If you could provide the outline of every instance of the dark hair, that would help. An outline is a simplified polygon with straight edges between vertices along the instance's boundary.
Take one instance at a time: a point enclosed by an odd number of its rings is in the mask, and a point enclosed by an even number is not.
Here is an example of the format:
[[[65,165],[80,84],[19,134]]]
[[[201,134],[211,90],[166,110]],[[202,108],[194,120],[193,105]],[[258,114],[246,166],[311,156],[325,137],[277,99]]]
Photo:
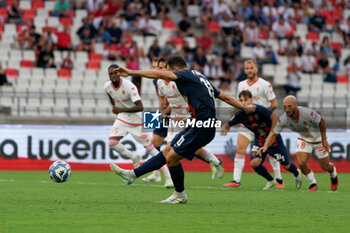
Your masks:
[[[108,68],[108,70],[118,68],[120,67],[116,64],[111,64]]]
[[[166,62],[166,59],[163,57],[154,57],[152,60],[152,62],[158,62],[156,63],[162,62]]]
[[[160,57],[157,64],[159,67],[159,63],[165,63],[166,61],[167,60],[163,57]]]
[[[240,92],[238,96],[240,98],[241,97],[245,97],[252,98],[252,93],[248,90],[244,90]]]
[[[182,69],[186,68],[188,67],[185,59],[184,58],[184,57],[176,55],[175,55],[168,57],[166,61],[167,68],[168,66],[170,69],[174,69],[174,67],[176,67]]]

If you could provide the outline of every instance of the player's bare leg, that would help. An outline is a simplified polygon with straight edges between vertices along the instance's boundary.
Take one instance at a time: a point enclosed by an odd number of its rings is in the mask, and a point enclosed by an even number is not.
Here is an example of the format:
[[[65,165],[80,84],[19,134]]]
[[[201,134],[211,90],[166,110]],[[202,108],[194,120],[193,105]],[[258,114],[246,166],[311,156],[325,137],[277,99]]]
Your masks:
[[[314,176],[314,174],[308,164],[308,161],[310,154],[305,152],[297,152],[296,155],[298,164],[304,176],[309,183],[310,185],[308,191],[316,191],[318,187],[317,184],[317,182]]]
[[[224,169],[222,165],[222,160],[221,158],[217,158],[212,152],[204,148],[201,148],[195,152],[195,156],[198,157],[199,157],[204,160],[204,161],[209,163],[211,167],[213,172],[212,177],[213,180],[217,178],[215,177],[222,178],[224,175]]]
[[[231,187],[240,187],[240,183],[241,177],[243,170],[245,162],[245,155],[247,148],[250,143],[250,140],[244,136],[245,135],[239,133],[237,137],[237,145],[235,157],[234,162],[233,177],[233,181],[224,185],[224,186]]]
[[[115,151],[119,153],[122,157],[131,159],[135,168],[139,166],[140,162],[140,156],[137,154],[133,153],[120,143],[120,140],[124,137],[120,136],[116,136],[118,137],[110,137],[108,142],[109,146],[110,149]]]
[[[269,174],[267,170],[262,164],[262,160],[260,157],[256,157],[250,161],[251,166],[253,167],[256,172],[257,173],[263,177],[268,181],[266,185],[263,189],[264,190],[268,190],[272,188],[275,184],[275,181],[273,177]]]
[[[143,181],[148,182],[161,182],[161,179],[160,170],[155,170],[148,176],[144,178],[142,178]],[[153,134],[152,143],[157,150],[160,151],[160,147],[164,140],[164,137],[161,136],[156,134]]]
[[[331,181],[331,190],[335,191],[337,190],[338,182],[337,174],[335,166],[329,161],[329,157],[325,157],[327,158],[319,159],[319,161],[320,167],[324,170],[330,175]]]

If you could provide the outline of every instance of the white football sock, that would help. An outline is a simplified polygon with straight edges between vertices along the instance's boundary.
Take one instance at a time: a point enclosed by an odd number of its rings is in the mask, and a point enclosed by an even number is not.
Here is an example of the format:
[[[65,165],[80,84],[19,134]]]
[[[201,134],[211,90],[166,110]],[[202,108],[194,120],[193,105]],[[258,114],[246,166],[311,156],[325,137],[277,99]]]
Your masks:
[[[212,163],[216,166],[217,166],[221,163],[220,162],[216,156],[209,150],[203,148],[204,153],[203,153],[202,157],[207,161],[210,163]]]
[[[332,173],[328,172],[327,172],[330,176],[331,178],[335,178],[337,175],[336,168],[333,164],[334,171]]]
[[[120,143],[117,144],[117,145],[110,147],[112,149],[119,153],[120,155],[127,158],[132,159],[132,160],[136,158],[136,155],[129,150],[123,145]]]
[[[236,153],[234,161],[233,179],[236,182],[240,182],[245,162],[245,155],[240,154]]]
[[[270,155],[269,160],[274,172],[275,178],[278,179],[282,180],[282,178],[280,168],[280,164],[276,159],[271,156]]]
[[[163,173],[165,178],[167,179],[171,177],[170,174],[169,170],[167,166],[168,165],[163,165],[165,166],[161,167],[161,169]]]
[[[314,176],[314,173],[311,171],[309,174],[305,175],[304,176],[310,184],[317,184],[317,182]]]

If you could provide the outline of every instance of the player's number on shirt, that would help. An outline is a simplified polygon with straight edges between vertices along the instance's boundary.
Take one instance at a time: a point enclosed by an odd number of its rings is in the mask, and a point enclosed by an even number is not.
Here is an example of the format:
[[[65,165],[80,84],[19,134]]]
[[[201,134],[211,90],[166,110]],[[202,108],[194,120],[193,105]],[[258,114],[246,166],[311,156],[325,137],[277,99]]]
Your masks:
[[[211,98],[212,96],[213,100],[215,98],[214,91],[213,87],[212,86],[208,80],[202,77],[206,77],[204,75],[197,71],[193,71],[195,70],[191,71],[196,75],[200,77],[199,78],[202,84],[203,83],[205,85],[208,90],[208,92]]]

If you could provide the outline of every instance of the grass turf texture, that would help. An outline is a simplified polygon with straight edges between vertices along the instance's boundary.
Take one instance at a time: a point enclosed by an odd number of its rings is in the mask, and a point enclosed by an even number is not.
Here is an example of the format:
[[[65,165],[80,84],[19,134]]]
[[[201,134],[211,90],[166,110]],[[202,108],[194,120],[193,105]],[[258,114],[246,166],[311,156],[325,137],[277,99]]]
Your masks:
[[[115,175],[111,172],[73,172],[69,182],[58,184],[50,180],[47,172],[9,172],[1,171],[0,176],[0,233],[21,232],[85,232],[184,232],[312,232],[350,232],[350,225],[349,221],[350,213],[350,174],[339,174],[340,185],[337,192],[331,192],[329,176],[321,173],[315,174],[319,184],[319,192],[306,192],[308,185],[304,178],[301,190],[295,190],[294,179],[291,174],[283,173],[286,188],[261,191],[266,182],[260,177],[253,173],[243,173],[242,188],[236,189],[223,187],[222,184],[230,180],[232,173],[226,173],[224,179],[212,181],[210,173],[185,173],[185,180],[186,190],[189,200],[188,204],[176,205],[159,204],[158,202],[168,197],[173,191],[162,187],[162,183],[155,185],[146,184],[139,179],[133,185],[127,186]]]

